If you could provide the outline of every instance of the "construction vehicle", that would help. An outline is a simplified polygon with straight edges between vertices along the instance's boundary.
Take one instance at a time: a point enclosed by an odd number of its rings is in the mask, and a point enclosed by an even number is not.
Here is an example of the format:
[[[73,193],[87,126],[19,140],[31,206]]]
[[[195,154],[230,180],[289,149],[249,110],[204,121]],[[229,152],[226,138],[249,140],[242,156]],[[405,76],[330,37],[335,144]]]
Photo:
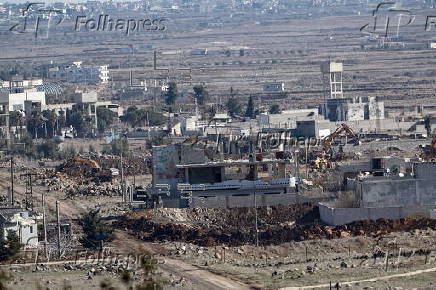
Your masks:
[[[110,169],[102,168],[101,167],[98,162],[94,161],[96,160],[82,158],[80,157],[75,157],[72,159],[73,163],[82,164],[87,164],[91,169],[90,176],[93,177],[94,181],[105,182],[111,182],[112,180],[112,172]]]
[[[431,143],[430,145],[426,145],[423,149],[424,152],[421,155],[422,158],[427,160],[430,159],[435,159],[436,157],[436,137],[434,138],[433,138]]]
[[[358,137],[346,123],[342,123],[334,132],[325,138],[322,142],[322,150],[317,154],[317,158],[313,162],[313,168],[324,169],[331,168],[331,162],[333,157],[332,148],[333,141],[339,136],[344,133],[345,133],[347,137],[350,137],[352,141],[355,145],[359,145],[359,141]],[[335,155],[335,159],[341,159],[341,153]]]
[[[323,140],[323,151],[325,155],[331,154],[331,149],[332,143],[335,139],[335,138],[339,136],[343,133],[345,132],[347,136],[351,137],[355,145],[359,144],[358,143],[358,137],[347,124],[343,123],[332,133]]]

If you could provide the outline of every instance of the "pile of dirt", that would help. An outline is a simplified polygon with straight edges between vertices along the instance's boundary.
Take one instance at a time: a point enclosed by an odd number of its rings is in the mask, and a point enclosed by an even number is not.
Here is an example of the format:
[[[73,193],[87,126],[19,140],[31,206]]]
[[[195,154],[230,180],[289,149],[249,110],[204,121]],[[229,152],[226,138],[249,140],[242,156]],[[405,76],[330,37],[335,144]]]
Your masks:
[[[117,226],[127,230],[136,237],[146,241],[177,241],[191,243],[201,246],[211,246],[223,244],[230,246],[238,246],[248,244],[255,244],[256,239],[255,228],[255,220],[252,214],[253,209],[246,208],[242,209],[202,209],[197,211],[205,211],[214,213],[217,218],[212,218],[210,223],[205,223],[212,215],[205,215],[198,221],[192,220],[186,224],[182,223],[157,221],[153,215],[146,211],[144,215],[137,215],[133,217],[126,216],[117,222]],[[299,224],[299,220],[313,208],[308,205],[290,205],[277,207],[264,207],[258,209],[259,225],[259,240],[261,245],[275,245],[287,242],[322,239],[332,239],[359,236],[377,237],[393,232],[408,232],[416,230],[436,229],[436,220],[428,219],[402,219],[394,220],[380,219],[376,221],[360,221],[341,226],[325,226],[314,223],[310,224]],[[189,212],[184,216],[191,216],[195,210],[187,209],[179,209],[180,211],[184,210]],[[287,212],[300,213],[287,216]]]
[[[256,213],[254,208],[214,209],[202,209],[169,209],[147,210],[123,217],[116,225],[121,228],[130,230],[131,233],[141,239],[149,241],[183,241],[196,244],[203,246],[210,246],[220,244],[225,244],[233,246],[255,243],[255,219]],[[311,215],[315,207],[311,204],[308,203],[299,205],[282,205],[267,207],[260,207],[257,209],[258,225],[262,235],[265,229],[288,228],[292,227],[295,222],[303,218],[307,215]]]
[[[121,189],[121,184],[117,181],[110,183],[98,183],[88,180],[84,183],[84,179],[76,178],[72,178],[67,174],[48,169],[38,169],[31,172],[33,177],[33,181],[34,185],[47,187],[49,191],[61,191],[65,193],[66,198],[73,198],[81,196],[116,196],[120,195]],[[26,181],[27,179],[26,175],[21,175],[20,177],[22,181]]]
[[[182,224],[188,227],[214,228],[225,228],[229,230],[239,231],[242,228],[250,228],[254,226],[256,213],[255,208],[235,208],[231,209],[221,208],[202,208],[186,209],[164,208],[162,209],[146,210],[134,213],[126,218],[129,219],[138,219],[142,217],[155,223],[160,224],[171,223]],[[313,212],[314,206],[308,203],[297,205],[280,205],[268,207],[259,207],[257,210],[258,222],[259,226],[275,225],[280,224],[287,224],[303,218],[309,215]]]
[[[83,179],[92,177],[95,172],[95,170],[90,162],[94,162],[101,168],[117,168],[121,172],[121,164],[120,157],[116,156],[108,155],[103,155],[99,156],[94,156],[91,158],[88,156],[72,158],[66,161],[57,167],[57,171],[67,174],[72,177],[81,178]],[[150,174],[151,170],[151,159],[148,157],[139,157],[123,158],[123,172],[125,176],[133,175],[137,175]],[[86,161],[88,162],[78,162],[77,160]]]
[[[92,177],[93,173],[93,169],[91,165],[87,163],[80,163],[75,161],[75,158],[71,158],[66,161],[58,166],[56,169],[59,172],[64,173],[72,177],[79,178],[88,178]]]
[[[144,157],[138,156],[133,157],[128,157],[123,158],[123,166],[124,174],[127,176],[133,175],[137,175],[150,174],[151,172],[152,165],[151,161],[151,157],[148,156]],[[103,155],[94,159],[100,164],[102,168],[117,168],[120,170],[121,166],[120,157],[116,156],[108,155]]]

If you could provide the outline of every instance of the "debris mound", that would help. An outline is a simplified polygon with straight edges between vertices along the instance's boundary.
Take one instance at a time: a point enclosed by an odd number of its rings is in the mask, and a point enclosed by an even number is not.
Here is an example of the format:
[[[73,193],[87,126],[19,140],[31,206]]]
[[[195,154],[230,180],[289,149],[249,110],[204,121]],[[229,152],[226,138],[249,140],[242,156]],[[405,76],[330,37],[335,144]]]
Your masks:
[[[123,217],[116,225],[121,228],[129,230],[131,234],[145,241],[180,241],[195,244],[201,246],[210,246],[219,245],[238,246],[248,244],[255,245],[255,217],[253,208],[237,208],[233,209],[161,209],[157,211],[148,210]],[[411,232],[417,230],[436,229],[436,220],[423,218],[419,219],[380,219],[376,221],[357,221],[343,226],[329,226],[321,225],[316,222],[307,223],[307,216],[313,216],[313,206],[309,204],[295,205],[264,207],[258,209],[259,240],[262,245],[275,245],[287,242],[322,239],[333,239],[360,236],[378,237],[393,232]],[[299,222],[304,220],[304,224]]]

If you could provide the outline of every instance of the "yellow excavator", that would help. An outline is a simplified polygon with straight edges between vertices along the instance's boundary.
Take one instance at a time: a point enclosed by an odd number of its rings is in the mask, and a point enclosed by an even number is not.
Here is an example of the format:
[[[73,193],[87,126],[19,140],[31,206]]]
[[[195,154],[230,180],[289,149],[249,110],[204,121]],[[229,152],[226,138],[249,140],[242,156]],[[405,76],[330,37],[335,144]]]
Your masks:
[[[318,155],[317,159],[315,159],[313,163],[313,167],[319,169],[324,169],[331,168],[331,148],[332,144],[336,137],[337,137],[344,133],[348,136],[352,138],[352,139],[357,145],[358,137],[348,125],[343,122],[334,132],[325,138],[322,142],[322,151]]]

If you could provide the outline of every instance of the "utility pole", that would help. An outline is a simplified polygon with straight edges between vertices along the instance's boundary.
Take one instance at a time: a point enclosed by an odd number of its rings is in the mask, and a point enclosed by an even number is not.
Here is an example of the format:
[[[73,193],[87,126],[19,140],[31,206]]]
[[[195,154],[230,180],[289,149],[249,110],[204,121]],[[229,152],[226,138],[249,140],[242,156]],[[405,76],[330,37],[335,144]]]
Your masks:
[[[256,239],[256,247],[260,246],[259,245],[259,241],[258,234],[259,233],[258,226],[258,217],[257,206],[256,191],[254,191],[254,200],[255,216],[255,223]]]
[[[10,203],[11,201],[11,206],[13,206],[15,202],[14,201],[14,166],[13,155],[11,155],[10,164],[10,169],[11,187],[11,198]]]
[[[308,150],[309,142],[307,141],[309,141],[306,137],[305,142],[305,164],[306,178],[308,181]]]
[[[43,192],[42,194],[42,205],[43,217],[43,221],[44,239],[44,251],[46,259],[48,258],[47,247],[47,234],[46,221],[45,204],[45,196]]]
[[[120,159],[121,175],[121,185],[122,197],[122,201],[125,202],[126,202],[125,190],[124,183],[124,178],[123,161],[123,154],[121,150],[120,155]]]
[[[32,176],[37,174],[28,172],[28,173],[22,175],[20,176],[25,176],[27,177],[26,186],[25,198],[26,208],[29,209],[33,209],[33,187]]]
[[[56,212],[57,230],[57,240],[58,256],[59,260],[61,257],[61,249],[60,240],[61,236],[60,227],[59,207],[59,201],[56,201]]]

